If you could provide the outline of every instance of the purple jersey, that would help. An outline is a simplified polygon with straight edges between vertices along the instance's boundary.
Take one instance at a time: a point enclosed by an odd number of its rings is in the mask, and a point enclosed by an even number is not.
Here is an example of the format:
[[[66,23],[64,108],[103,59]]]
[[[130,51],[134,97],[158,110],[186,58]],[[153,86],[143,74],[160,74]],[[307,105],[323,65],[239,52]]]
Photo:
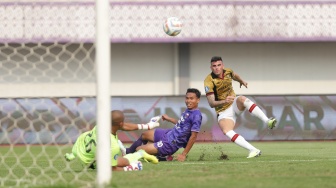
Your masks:
[[[201,125],[202,121],[202,115],[199,109],[192,110],[186,109],[182,114],[180,118],[174,128],[171,129],[167,134],[168,141],[171,143],[175,143],[179,148],[184,148],[187,144],[191,135],[191,132],[199,132],[200,130]]]

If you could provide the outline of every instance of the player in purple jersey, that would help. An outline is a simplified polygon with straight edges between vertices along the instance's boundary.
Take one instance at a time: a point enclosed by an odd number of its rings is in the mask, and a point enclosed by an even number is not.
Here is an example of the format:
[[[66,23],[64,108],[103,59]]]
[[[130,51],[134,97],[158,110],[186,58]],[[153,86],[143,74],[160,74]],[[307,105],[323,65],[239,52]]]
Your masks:
[[[202,123],[202,116],[201,112],[198,108],[198,104],[200,101],[200,91],[194,88],[189,88],[186,93],[185,102],[187,108],[182,114],[179,120],[172,118],[167,115],[162,115],[162,120],[171,122],[171,123],[175,124],[174,128],[168,129],[160,129],[150,130],[143,133],[138,140],[133,143],[130,147],[126,149],[126,153],[132,153],[136,151],[141,149],[145,150],[148,154],[156,155],[160,158],[173,155],[175,152],[181,148],[184,148],[183,152],[177,155],[177,161],[185,161],[187,155],[191,149],[195,142]]]

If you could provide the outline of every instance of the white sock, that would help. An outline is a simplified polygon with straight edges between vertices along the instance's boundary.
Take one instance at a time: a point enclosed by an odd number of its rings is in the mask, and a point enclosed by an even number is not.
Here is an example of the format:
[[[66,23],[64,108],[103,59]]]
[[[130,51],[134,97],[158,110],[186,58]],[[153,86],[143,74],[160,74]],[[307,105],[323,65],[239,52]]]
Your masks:
[[[246,99],[244,102],[244,107],[246,107],[252,115],[253,115],[260,119],[265,123],[267,123],[269,119],[264,113],[257,105],[247,98]]]
[[[256,148],[249,143],[240,135],[235,132],[235,131],[232,130],[228,132],[227,131],[226,136],[230,138],[231,141],[244,148],[250,151],[257,150],[257,148]]]

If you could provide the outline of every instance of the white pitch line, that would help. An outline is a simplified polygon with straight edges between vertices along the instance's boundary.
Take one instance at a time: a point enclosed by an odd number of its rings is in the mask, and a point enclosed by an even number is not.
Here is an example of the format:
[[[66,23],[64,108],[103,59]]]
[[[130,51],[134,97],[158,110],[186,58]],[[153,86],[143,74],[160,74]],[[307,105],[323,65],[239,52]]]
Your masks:
[[[285,160],[267,161],[248,161],[234,162],[230,162],[230,164],[238,164],[255,163],[273,163],[290,162],[312,162],[329,161],[336,161],[336,159],[311,159],[309,160]],[[160,163],[160,165],[170,165],[168,166],[175,165],[201,165],[218,164],[223,164],[226,163],[221,161],[215,162],[217,161],[201,162],[182,162],[178,163],[177,161],[175,162],[171,162],[167,161],[167,162]]]

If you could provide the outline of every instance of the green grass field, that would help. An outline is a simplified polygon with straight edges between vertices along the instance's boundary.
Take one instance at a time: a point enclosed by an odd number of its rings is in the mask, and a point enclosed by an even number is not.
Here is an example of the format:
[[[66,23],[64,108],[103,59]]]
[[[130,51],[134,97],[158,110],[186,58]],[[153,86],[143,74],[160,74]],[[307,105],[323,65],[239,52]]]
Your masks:
[[[145,170],[134,172],[114,172],[112,176],[112,182],[110,187],[127,188],[199,188],[233,187],[260,188],[275,188],[280,187],[296,188],[336,187],[336,141],[321,141],[317,142],[255,142],[254,145],[262,150],[261,158],[246,159],[247,151],[230,142],[214,143],[197,143],[191,151],[186,162],[161,162],[156,165],[143,162]],[[84,169],[77,160],[67,163],[63,158],[63,153],[71,151],[71,146],[31,146],[27,147],[23,146],[10,147],[2,145],[0,151],[1,156],[0,173],[1,182],[0,187],[93,187],[95,180],[96,170]],[[229,159],[221,159],[223,155],[227,155]]]

